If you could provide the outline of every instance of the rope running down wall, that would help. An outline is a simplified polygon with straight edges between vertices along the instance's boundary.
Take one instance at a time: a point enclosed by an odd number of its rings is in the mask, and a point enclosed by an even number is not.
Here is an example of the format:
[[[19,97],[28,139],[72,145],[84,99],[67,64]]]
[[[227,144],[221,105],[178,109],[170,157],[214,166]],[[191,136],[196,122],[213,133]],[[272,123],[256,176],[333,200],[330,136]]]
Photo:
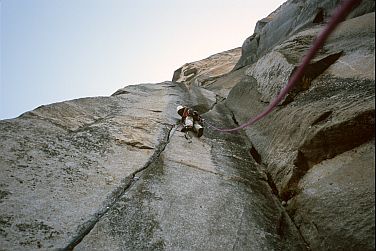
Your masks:
[[[204,119],[204,124],[213,129],[218,131],[225,132],[231,132],[240,130],[251,125],[260,120],[270,113],[283,99],[294,86],[302,77],[309,63],[314,57],[318,50],[322,47],[329,36],[335,29],[339,23],[343,21],[346,17],[354,8],[360,4],[362,0],[347,0],[342,3],[339,7],[337,7],[329,22],[326,26],[317,37],[305,57],[303,57],[302,61],[298,68],[294,73],[288,82],[280,92],[271,103],[267,106],[263,112],[254,117],[249,118],[246,122],[235,128],[218,128],[208,123]]]

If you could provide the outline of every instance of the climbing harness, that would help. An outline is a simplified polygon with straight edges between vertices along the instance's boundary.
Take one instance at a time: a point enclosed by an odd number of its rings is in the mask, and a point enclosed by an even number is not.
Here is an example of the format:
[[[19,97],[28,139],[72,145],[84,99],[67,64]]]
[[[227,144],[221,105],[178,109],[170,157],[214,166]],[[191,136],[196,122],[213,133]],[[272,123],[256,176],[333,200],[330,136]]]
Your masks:
[[[316,38],[308,52],[302,60],[298,68],[293,74],[289,81],[271,103],[261,113],[254,117],[250,117],[246,122],[237,127],[233,128],[218,128],[210,124],[204,120],[204,124],[213,129],[218,131],[225,132],[230,132],[237,131],[244,128],[249,126],[260,120],[270,113],[283,99],[294,86],[302,77],[306,68],[317,52],[321,48],[328,37],[334,30],[340,22],[342,22],[351,11],[363,1],[361,0],[350,0],[342,2],[344,3],[336,9],[329,22],[326,26]]]

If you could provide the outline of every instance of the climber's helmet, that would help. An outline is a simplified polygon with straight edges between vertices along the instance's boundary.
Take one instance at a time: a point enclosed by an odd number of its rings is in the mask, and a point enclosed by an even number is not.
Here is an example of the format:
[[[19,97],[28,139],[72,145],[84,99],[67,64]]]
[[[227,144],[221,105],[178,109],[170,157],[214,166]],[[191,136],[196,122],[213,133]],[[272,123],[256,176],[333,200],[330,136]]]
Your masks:
[[[180,105],[178,106],[177,107],[177,112],[178,112],[182,109],[184,109],[184,107]]]
[[[180,105],[178,106],[177,107],[177,113],[182,116],[183,111],[184,107]]]

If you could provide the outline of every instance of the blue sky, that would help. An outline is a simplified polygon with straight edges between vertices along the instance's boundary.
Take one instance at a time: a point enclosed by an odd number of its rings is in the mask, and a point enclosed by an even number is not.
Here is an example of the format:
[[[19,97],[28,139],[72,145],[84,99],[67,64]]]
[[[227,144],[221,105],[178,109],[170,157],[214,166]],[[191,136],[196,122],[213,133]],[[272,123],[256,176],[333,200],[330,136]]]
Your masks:
[[[273,11],[285,1],[281,0],[252,1],[248,0],[192,0],[188,1],[176,0],[88,0],[0,0],[0,42],[1,46],[0,55],[0,119],[12,118],[41,105],[77,98],[92,96],[108,96],[118,89],[130,84],[149,83],[156,83],[172,79],[173,72],[183,64],[205,58],[216,53],[241,46],[244,40],[253,33],[256,22]]]

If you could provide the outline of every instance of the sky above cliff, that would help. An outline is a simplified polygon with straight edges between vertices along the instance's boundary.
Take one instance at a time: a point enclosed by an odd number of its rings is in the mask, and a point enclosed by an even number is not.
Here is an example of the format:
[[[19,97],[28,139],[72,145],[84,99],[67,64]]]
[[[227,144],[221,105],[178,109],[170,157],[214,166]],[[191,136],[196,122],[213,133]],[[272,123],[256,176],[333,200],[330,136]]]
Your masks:
[[[282,4],[285,0],[267,0],[261,1],[239,0],[192,0],[188,1],[174,0],[135,0],[0,0],[0,41],[1,45],[0,56],[1,60],[0,69],[0,119],[12,118],[41,105],[77,98],[92,96],[108,96],[126,85],[144,83],[154,83],[171,80],[174,71],[185,63],[199,60],[219,52],[241,46],[244,40],[253,33],[256,22],[269,14]]]

